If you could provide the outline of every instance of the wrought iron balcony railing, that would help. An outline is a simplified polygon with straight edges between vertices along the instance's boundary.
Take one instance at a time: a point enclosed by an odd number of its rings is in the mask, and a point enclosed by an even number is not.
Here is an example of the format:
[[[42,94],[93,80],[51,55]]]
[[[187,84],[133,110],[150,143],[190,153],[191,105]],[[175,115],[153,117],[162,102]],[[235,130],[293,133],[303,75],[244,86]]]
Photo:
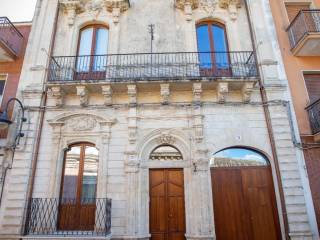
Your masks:
[[[128,54],[104,55],[82,56],[70,56],[52,57],[49,68],[49,81],[83,81],[96,80],[121,81],[132,80],[136,81],[151,80],[197,79],[202,78],[213,79],[226,77],[227,78],[256,78],[258,74],[257,66],[253,51],[244,51],[242,52],[188,52],[166,53],[146,53]]]
[[[320,133],[320,99],[318,99],[318,100],[307,107],[306,110],[308,111],[310,123],[313,135],[314,134]]]
[[[287,29],[287,31],[289,35],[289,37],[291,48],[295,48],[300,41],[308,34],[316,33],[320,33],[320,10],[301,10],[293,20]]]
[[[4,45],[12,51],[15,56],[19,56],[20,54],[23,42],[23,36],[19,31],[11,22],[7,17],[0,17],[0,43],[4,44]]]
[[[39,198],[32,198],[28,206],[25,230],[25,235],[43,235],[66,236],[72,235],[77,236],[108,236],[111,232],[111,199],[82,199],[80,203],[75,199]]]

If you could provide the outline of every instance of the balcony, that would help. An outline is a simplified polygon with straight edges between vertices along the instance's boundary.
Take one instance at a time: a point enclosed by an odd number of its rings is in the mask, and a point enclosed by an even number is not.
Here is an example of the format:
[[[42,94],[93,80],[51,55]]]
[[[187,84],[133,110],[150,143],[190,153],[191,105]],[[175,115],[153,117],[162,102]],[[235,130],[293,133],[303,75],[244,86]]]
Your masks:
[[[7,61],[12,61],[18,57],[20,56],[22,46],[23,42],[23,36],[17,29],[10,21],[7,17],[0,17],[0,62]]]
[[[320,56],[320,10],[301,10],[291,23],[287,30],[289,37],[292,53],[297,56]]]
[[[111,199],[88,199],[84,200],[82,199],[80,204],[74,199],[64,199],[62,200],[54,198],[32,198],[28,207],[25,231],[25,235],[31,235],[52,236],[56,237],[63,236],[87,237],[100,236],[105,237],[111,234]]]
[[[128,54],[106,55],[82,56],[70,56],[52,57],[49,68],[49,83],[54,83],[95,82],[107,81],[108,82],[126,82],[130,81],[139,82],[182,80],[180,81],[195,80],[234,79],[256,79],[258,76],[258,70],[253,51],[244,51],[242,52],[190,52],[168,53],[146,53]]]
[[[315,140],[318,142],[320,142],[320,99],[318,99],[318,100],[307,107],[306,110],[308,111],[310,123],[312,131],[312,132],[315,136]]]

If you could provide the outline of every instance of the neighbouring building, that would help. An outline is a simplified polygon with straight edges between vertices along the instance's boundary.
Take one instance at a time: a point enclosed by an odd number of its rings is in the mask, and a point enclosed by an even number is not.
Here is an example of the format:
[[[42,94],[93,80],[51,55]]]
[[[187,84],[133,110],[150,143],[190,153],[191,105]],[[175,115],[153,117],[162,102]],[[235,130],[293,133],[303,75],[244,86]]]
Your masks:
[[[12,23],[7,17],[0,17],[0,102],[1,110],[5,109],[9,99],[15,97],[17,92],[25,52],[31,27],[31,22]],[[0,197],[2,194],[4,180],[7,170],[10,165],[10,161],[4,160],[9,157],[10,153],[11,138],[8,134],[7,130],[0,130]],[[14,104],[8,104],[8,114],[11,116]]]
[[[263,0],[38,0],[18,90],[18,96],[25,106],[28,120],[23,129],[25,135],[15,152],[12,166],[7,173],[0,209],[0,239],[175,239],[205,240],[246,239],[268,240],[281,239],[318,239],[313,208],[310,204],[310,191],[305,173],[302,168],[304,161],[294,144],[294,118],[289,109],[290,97],[269,1]]]
[[[320,8],[320,0],[305,0],[301,1],[283,0],[271,0],[270,2],[277,32],[282,56],[293,100],[294,108],[298,122],[298,126],[301,140],[300,146],[303,151],[316,215],[318,226],[320,226],[320,180],[319,176],[320,170]]]

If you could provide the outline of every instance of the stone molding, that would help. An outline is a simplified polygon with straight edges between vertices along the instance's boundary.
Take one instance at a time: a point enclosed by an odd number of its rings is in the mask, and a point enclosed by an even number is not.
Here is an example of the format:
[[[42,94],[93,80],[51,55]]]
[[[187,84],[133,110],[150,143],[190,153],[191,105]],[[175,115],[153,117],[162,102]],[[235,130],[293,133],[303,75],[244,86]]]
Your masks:
[[[137,104],[137,89],[136,85],[127,85],[128,93],[129,101],[129,105],[134,106]]]

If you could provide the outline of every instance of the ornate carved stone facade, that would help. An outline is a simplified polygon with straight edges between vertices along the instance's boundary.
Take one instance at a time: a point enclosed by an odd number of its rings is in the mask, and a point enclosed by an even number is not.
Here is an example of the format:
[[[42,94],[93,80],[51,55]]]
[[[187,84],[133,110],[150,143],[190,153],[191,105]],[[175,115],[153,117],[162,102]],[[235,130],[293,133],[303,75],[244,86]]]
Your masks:
[[[34,156],[38,154],[38,161],[35,167],[33,198],[50,198],[59,199],[65,150],[74,143],[84,142],[92,144],[99,150],[99,158],[97,178],[97,198],[112,198],[111,218],[112,222],[110,239],[150,239],[150,198],[149,169],[183,169],[185,200],[185,237],[189,240],[215,240],[215,229],[210,167],[210,158],[220,150],[235,146],[241,146],[258,150],[269,157],[276,196],[280,195],[278,178],[265,119],[263,104],[259,90],[258,79],[237,75],[236,63],[239,59],[228,58],[228,66],[213,61],[210,54],[211,64],[223,68],[228,74],[224,77],[197,76],[202,72],[212,73],[212,66],[204,69],[197,48],[197,22],[215,20],[226,25],[229,48],[237,53],[254,49],[250,42],[250,30],[242,0],[192,0],[160,1],[142,0],[132,1],[120,0],[43,0],[39,12],[35,17],[35,24],[29,51],[21,79],[20,89],[27,111],[29,121],[24,130],[27,134],[24,145],[14,156],[14,164],[5,187],[5,196],[0,209],[0,239],[13,239],[30,238],[34,236],[21,236],[27,209],[26,203],[34,164]],[[267,0],[248,1],[256,41],[260,44],[257,55],[270,105],[271,122],[276,143],[276,153],[279,159],[280,180],[285,187],[285,206],[288,216],[279,215],[282,236],[284,232],[283,217],[288,217],[291,240],[312,240],[310,224],[313,218],[304,193],[303,174],[299,170],[299,157],[292,142],[289,117],[282,101],[287,100],[286,80],[280,65],[264,65],[265,59],[274,59],[281,64],[276,39],[270,19]],[[104,58],[102,68],[98,71],[93,71],[100,79],[76,79],[77,74],[83,72],[77,67],[78,56],[74,57],[74,62],[66,69],[63,64],[54,67],[67,71],[68,79],[64,81],[46,81],[47,57],[39,53],[40,49],[52,49],[52,56],[77,55],[80,29],[91,24],[101,24],[108,27],[108,58]],[[173,52],[168,55],[166,64],[158,63],[161,54],[137,54],[150,51],[150,37],[146,26],[153,23],[155,27],[153,51],[157,52]],[[172,158],[150,157],[159,146],[171,146],[180,153]],[[42,99],[44,82],[49,90],[47,103]],[[88,72],[95,70],[95,58],[92,56]],[[190,64],[183,53],[192,53],[190,60],[197,59]],[[36,65],[44,66],[37,71],[29,70]],[[62,8],[55,22],[58,3]],[[12,183],[17,185],[14,191],[8,191]],[[281,200],[277,197],[277,209],[281,209]],[[188,72],[178,77],[172,73]],[[251,54],[244,64],[252,61]],[[76,236],[79,240],[86,239],[82,236]],[[167,78],[163,77],[169,73],[173,74]],[[51,46],[53,35],[55,42]],[[57,33],[53,34],[56,25]]]

